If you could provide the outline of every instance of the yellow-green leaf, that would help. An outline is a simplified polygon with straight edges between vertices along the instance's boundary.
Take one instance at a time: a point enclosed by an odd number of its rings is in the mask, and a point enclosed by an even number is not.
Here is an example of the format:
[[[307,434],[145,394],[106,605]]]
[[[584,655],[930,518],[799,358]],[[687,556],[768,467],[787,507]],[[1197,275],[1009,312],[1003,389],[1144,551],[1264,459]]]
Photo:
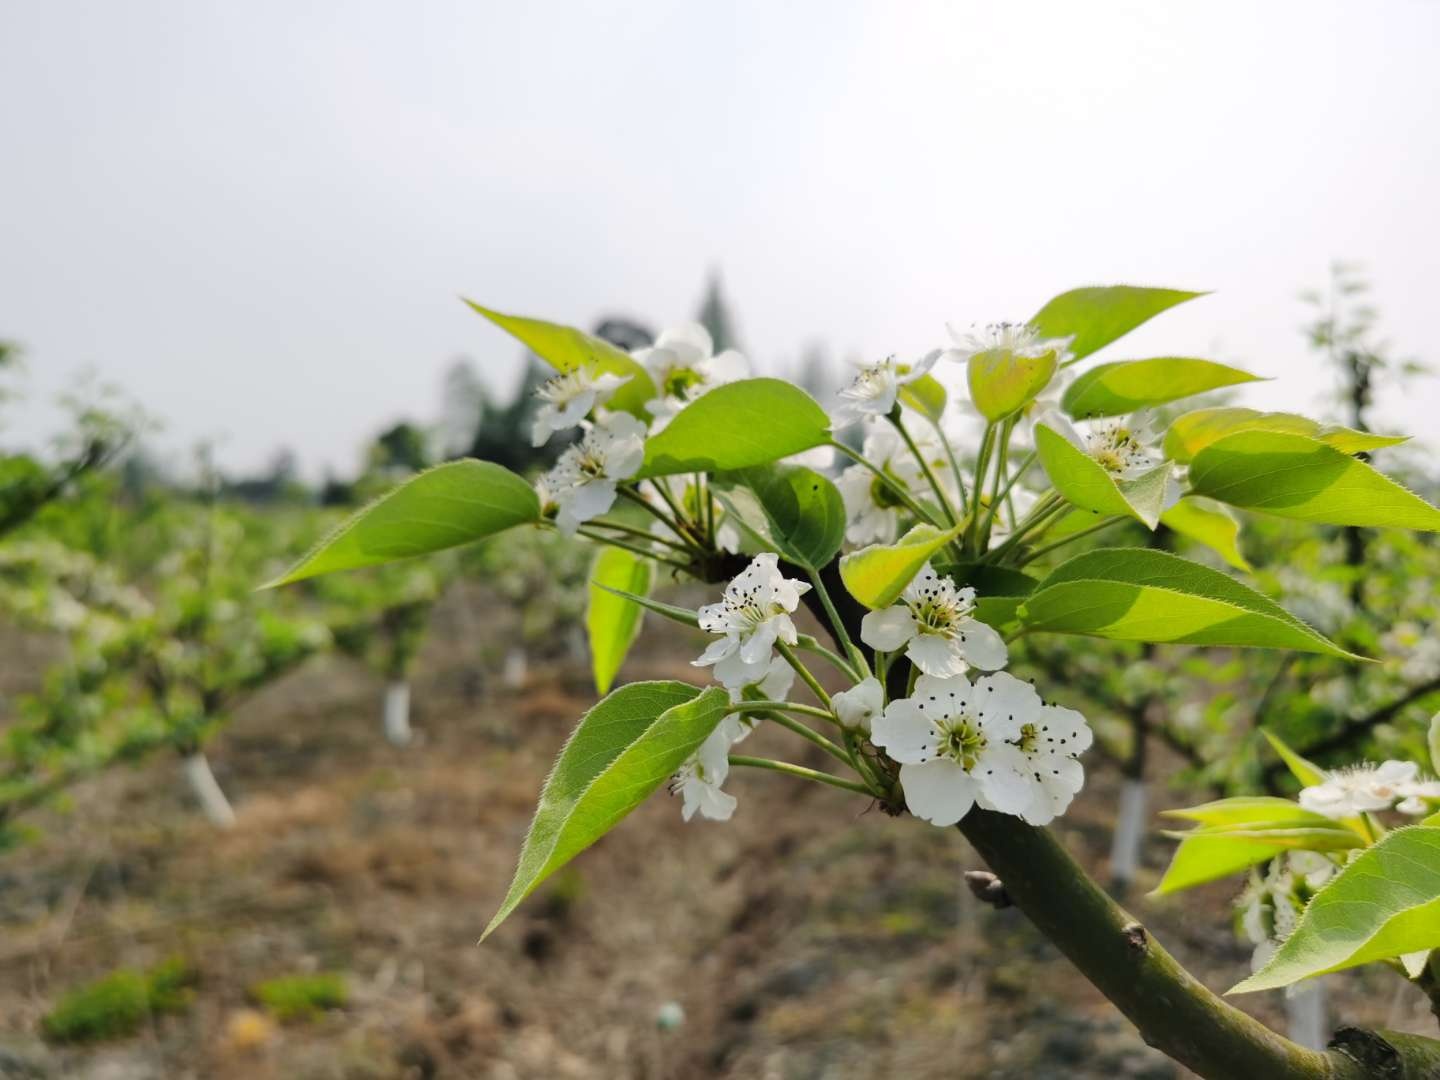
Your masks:
[[[1160,522],[1180,534],[1215,551],[1231,566],[1249,572],[1252,568],[1238,547],[1239,523],[1222,505],[1200,497],[1186,496],[1161,514]]]
[[[1192,491],[1240,508],[1314,523],[1403,528],[1440,532],[1440,511],[1372,466],[1310,436],[1272,431],[1242,431],[1216,440],[1195,455],[1189,474]]]
[[[494,463],[465,459],[450,462],[420,473],[352,515],[270,586],[287,584],[326,573],[386,563],[469,543],[520,524],[540,521],[540,504],[532,487],[521,477]]]
[[[1328,776],[1325,771],[1296,752],[1281,739],[1268,730],[1261,728],[1262,734],[1293,775],[1305,787],[1323,784]]]
[[[1153,529],[1159,521],[1169,469],[1164,464],[1134,481],[1119,481],[1093,459],[1044,423],[1035,425],[1034,436],[1039,459],[1055,489],[1074,506],[1100,514],[1132,517]]]
[[[968,362],[968,383],[971,399],[976,409],[990,421],[997,421],[1013,414],[1035,399],[1053,377],[1058,361],[1056,352],[1051,350],[1036,356],[1020,355],[1009,349],[998,348],[972,354]]]
[[[1068,349],[1075,360],[1085,357],[1167,309],[1180,303],[1207,294],[1199,292],[1120,285],[1104,287],[1084,287],[1060,294],[1045,304],[1030,321],[1045,338],[1073,337]]]
[[[651,562],[621,548],[603,547],[597,551],[591,570],[586,617],[586,627],[591,650],[592,670],[597,692],[602,695],[608,692],[640,630],[643,610],[619,593],[646,596],[651,588],[653,574]]]
[[[902,403],[918,412],[933,422],[937,422],[942,418],[947,399],[947,395],[944,386],[931,375],[925,374],[899,387],[898,397]]]
[[[1243,431],[1273,431],[1307,435],[1346,454],[1354,454],[1396,445],[1408,441],[1408,437],[1378,435],[1334,425],[1326,425],[1297,414],[1278,412],[1265,412],[1243,407],[1217,407],[1191,411],[1175,419],[1164,438],[1164,452],[1167,457],[1179,463],[1187,463],[1205,447],[1225,436]]]
[[[872,610],[890,606],[933,555],[958,536],[963,525],[944,532],[931,525],[921,524],[911,529],[894,544],[870,546],[842,557],[840,561],[840,575],[847,589],[854,598]]]
[[[1201,359],[1164,357],[1101,364],[1080,375],[1066,390],[1062,398],[1062,407],[1073,417],[1108,417],[1128,413],[1144,407],[1156,406],[1220,388],[1258,380],[1257,376],[1221,363]]]
[[[640,477],[651,477],[681,473],[727,471],[765,464],[830,442],[830,419],[809,394],[787,382],[769,377],[737,381],[717,387],[682,408],[662,431],[648,439]]]
[[[630,413],[644,420],[650,419],[643,405],[657,395],[653,383],[645,367],[624,351],[604,340],[574,328],[541,320],[500,313],[465,298],[465,303],[479,314],[521,342],[543,360],[563,373],[592,365],[597,371],[625,377],[627,381],[617,389],[608,402],[609,408]]]

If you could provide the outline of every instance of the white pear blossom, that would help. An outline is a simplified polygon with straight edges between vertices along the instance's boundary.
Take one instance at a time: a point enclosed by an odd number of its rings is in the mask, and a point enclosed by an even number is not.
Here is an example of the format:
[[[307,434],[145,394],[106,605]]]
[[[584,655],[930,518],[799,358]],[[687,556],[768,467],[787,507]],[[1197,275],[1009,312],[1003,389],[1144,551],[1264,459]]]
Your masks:
[[[553,434],[581,424],[595,408],[606,403],[616,390],[628,380],[629,376],[598,372],[593,366],[584,366],[561,374],[547,381],[536,390],[535,395],[542,403],[536,413],[532,430],[532,446],[543,446]]]
[[[728,689],[743,688],[764,679],[772,663],[772,650],[777,640],[791,646],[797,643],[797,632],[791,617],[798,607],[801,596],[812,587],[807,583],[783,577],[778,567],[778,557],[773,551],[756,555],[749,565],[727,585],[722,601],[701,607],[697,613],[700,628],[710,633],[722,635],[693,664],[697,666],[714,666],[715,677]]]
[[[697,812],[703,817],[711,820],[726,821],[730,819],[737,805],[736,798],[720,789],[727,776],[729,768],[728,754],[732,740],[718,727],[680,768],[675,777],[670,790],[682,797],[682,818],[688,823]]]
[[[1011,814],[1020,814],[1033,804],[1034,796],[1026,755],[1010,741],[1021,737],[1024,724],[1037,718],[1042,703],[1032,686],[1003,672],[983,677],[972,685],[963,675],[946,678],[920,675],[911,696],[891,702],[873,722],[871,741],[900,765],[900,782],[911,813],[938,826],[954,825],[977,803]]]
[[[714,345],[710,333],[699,323],[687,323],[663,330],[652,346],[638,350],[632,356],[649,371],[658,395],[646,403],[646,408],[657,420],[653,430],[660,430],[672,415],[699,396],[719,385],[748,377],[750,373],[749,361],[736,350],[726,350],[717,355],[713,354]]]
[[[831,413],[834,428],[844,427],[867,417],[885,417],[894,409],[900,387],[928,373],[940,356],[939,350],[934,350],[911,364],[900,364],[893,355],[875,364],[862,366],[850,384],[838,391],[839,404]]]
[[[1440,677],[1440,636],[1435,633],[1433,627],[1428,633],[1413,621],[1397,622],[1380,640],[1386,655],[1399,657],[1399,675],[1407,682],[1413,684],[1428,682]],[[1423,585],[1416,583],[1416,594],[1423,593]]]
[[[1035,424],[1049,427],[1087,455],[1117,479],[1132,480],[1148,473],[1164,464],[1166,458],[1152,446],[1157,437],[1152,420],[1147,411],[1141,410],[1128,417],[1116,417],[1086,422],[1083,433],[1059,409],[1050,409],[1036,415]],[[1173,494],[1178,500],[1179,490],[1177,485]]]
[[[832,695],[831,702],[837,717],[846,727],[854,728],[867,732],[871,731],[874,719],[882,713],[885,705],[883,687],[877,678],[870,676],[848,690]]]
[[[759,695],[759,700],[770,701],[783,701],[788,697],[796,676],[795,671],[783,657],[777,655],[772,658],[761,679],[757,682],[738,687],[728,687],[731,703],[739,703],[744,700],[746,691],[753,691]],[[757,716],[731,713],[723,717],[717,729],[724,732],[732,745],[741,741],[749,735],[756,725]]]
[[[1018,814],[1031,825],[1046,825],[1065,812],[1074,796],[1084,785],[1084,770],[1077,757],[1092,745],[1093,735],[1084,717],[1076,710],[1048,703],[1041,705],[1032,718],[1023,722],[1016,744],[1026,761],[1031,787],[1031,800]]]
[[[986,671],[1002,669],[1008,661],[1008,650],[1002,637],[992,628],[974,618],[975,591],[972,587],[958,588],[950,579],[940,577],[928,563],[903,591],[899,605],[865,614],[861,624],[861,641],[875,649],[891,653],[905,646],[907,656],[925,675],[942,676],[961,675],[970,665]]]
[[[888,485],[865,466],[857,463],[847,466],[835,481],[847,511],[846,539],[853,544],[892,543],[899,534],[899,526],[904,505]],[[876,426],[866,435],[863,446],[863,456],[898,484],[904,490],[915,493],[923,479],[918,462],[893,427],[883,424]],[[934,448],[929,441],[916,444],[928,458],[934,458]]]
[[[565,535],[573,535],[581,524],[608,511],[614,503],[618,483],[633,476],[639,469],[644,457],[645,426],[628,413],[616,413],[605,417],[591,426],[579,442],[567,448],[556,464],[536,485],[543,505],[552,503],[557,507],[556,524]]]
[[[955,347],[943,351],[945,358],[966,364],[974,356],[994,353],[1006,353],[1019,357],[1040,357],[1051,351],[1057,353],[1057,367],[1065,362],[1070,338],[1042,338],[1037,328],[1030,324],[1001,322],[973,328],[967,332],[958,331],[952,326],[946,325]]]
[[[1420,779],[1419,766],[1412,762],[1390,760],[1378,765],[1362,764],[1328,773],[1324,782],[1304,788],[1299,794],[1299,803],[1303,808],[1336,820],[1354,817],[1364,813],[1390,809],[1398,802],[1407,802],[1407,812],[1423,812],[1414,809],[1427,797],[1440,798],[1440,784]]]

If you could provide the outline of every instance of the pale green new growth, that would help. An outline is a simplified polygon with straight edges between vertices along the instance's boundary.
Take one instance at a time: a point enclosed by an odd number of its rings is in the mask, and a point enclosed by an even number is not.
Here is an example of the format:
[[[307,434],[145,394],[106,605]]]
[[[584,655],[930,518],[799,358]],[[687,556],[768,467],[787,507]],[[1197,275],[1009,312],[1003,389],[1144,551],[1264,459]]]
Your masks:
[[[1030,321],[1044,338],[1073,337],[1068,349],[1073,361],[1085,357],[1171,307],[1207,293],[1158,288],[1128,286],[1081,287],[1058,295],[1043,306]]]
[[[1262,969],[1232,988],[1231,994],[1283,987],[1312,976],[1440,947],[1440,829],[1418,825],[1394,831],[1356,857],[1307,906],[1296,928]]]
[[[592,565],[586,614],[586,628],[592,656],[592,670],[597,692],[603,695],[608,692],[641,627],[643,610],[625,597],[648,594],[652,583],[653,571],[651,563],[625,550],[613,547],[603,547],[598,550]]]
[[[534,490],[525,480],[495,463],[466,459],[440,465],[417,475],[355,513],[270,586],[287,584],[322,574],[380,564],[470,543],[520,524],[538,522],[541,508]]]
[[[1141,408],[1160,405],[1220,388],[1260,380],[1257,376],[1221,363],[1202,359],[1164,357],[1101,364],[1080,375],[1066,390],[1060,401],[1064,410],[1075,418],[1109,417],[1129,413]]]
[[[1239,522],[1220,505],[1200,496],[1186,496],[1161,514],[1160,523],[1178,533],[1215,551],[1227,563],[1238,570],[1249,572],[1253,569],[1239,548]]]
[[[728,694],[716,686],[703,691],[682,682],[640,682],[620,687],[586,713],[562,751],[544,787],[511,884],[502,904],[482,935],[482,942],[544,880],[607,832],[669,778],[715,729],[728,707]]]
[[[730,471],[768,463],[826,443],[830,437],[830,420],[824,410],[803,390],[779,379],[757,378],[720,385],[683,407],[662,431],[647,440],[641,478],[681,473]]]
[[[864,605],[873,609],[885,608],[893,604],[913,578],[934,554],[959,535],[964,525],[944,531],[930,525],[916,525],[894,544],[869,546],[841,557],[839,566],[841,578],[850,594]]]
[[[1035,441],[1040,462],[1056,490],[1076,507],[1103,515],[1129,516],[1154,529],[1160,518],[1169,471],[1168,466],[1162,465],[1131,481],[1119,480],[1092,458],[1048,426],[1041,424],[1035,428]]]
[[[1264,596],[1223,573],[1164,552],[1147,549],[1103,549],[1075,556],[1052,572],[1018,610],[1022,621],[1030,630],[1078,634],[1121,640],[1287,649],[1358,659]]]

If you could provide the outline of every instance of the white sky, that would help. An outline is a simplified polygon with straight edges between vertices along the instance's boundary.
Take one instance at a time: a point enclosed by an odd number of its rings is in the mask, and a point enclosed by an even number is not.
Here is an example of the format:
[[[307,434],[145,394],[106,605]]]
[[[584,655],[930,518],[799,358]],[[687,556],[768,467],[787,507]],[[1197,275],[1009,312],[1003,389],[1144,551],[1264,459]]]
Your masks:
[[[1260,404],[1313,409],[1327,382],[1295,331],[1306,315],[1295,293],[1322,282],[1333,257],[1368,265],[1389,336],[1403,352],[1440,362],[1429,335],[1440,287],[1440,2],[1161,3],[582,3],[0,0],[0,334],[27,346],[31,398],[46,399],[87,368],[120,385],[166,423],[169,447],[220,434],[222,462],[248,469],[286,443],[308,464],[351,468],[363,439],[398,416],[434,417],[441,371],[462,351],[508,383],[518,350],[457,302],[461,292],[498,308],[582,325],[617,310],[663,324],[693,315],[707,267],[720,266],[746,343],[762,368],[788,362],[817,337],[838,354],[919,350],[942,343],[944,323],[1026,318],[1051,294],[1079,284],[1123,282],[1218,290],[1129,337],[1112,355],[1209,355],[1283,378],[1255,392]],[[1440,385],[1433,379],[1383,403],[1395,426],[1434,437]],[[33,440],[52,419],[33,405],[8,425]]]

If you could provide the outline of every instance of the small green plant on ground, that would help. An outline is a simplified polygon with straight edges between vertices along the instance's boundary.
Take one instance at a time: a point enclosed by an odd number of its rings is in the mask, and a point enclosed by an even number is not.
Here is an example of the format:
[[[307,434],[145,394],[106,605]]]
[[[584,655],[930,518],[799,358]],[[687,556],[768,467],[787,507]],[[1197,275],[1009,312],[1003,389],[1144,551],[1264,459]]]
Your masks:
[[[312,1020],[325,1010],[344,1007],[348,999],[348,991],[342,976],[334,973],[318,973],[283,976],[261,982],[252,987],[251,996],[282,1023],[302,1022]]]
[[[120,1038],[134,1033],[153,1016],[184,1011],[190,1001],[195,972],[185,961],[174,958],[146,972],[129,969],[121,969],[67,993],[43,1019],[41,1025],[46,1038],[56,1042],[88,1042]]]

